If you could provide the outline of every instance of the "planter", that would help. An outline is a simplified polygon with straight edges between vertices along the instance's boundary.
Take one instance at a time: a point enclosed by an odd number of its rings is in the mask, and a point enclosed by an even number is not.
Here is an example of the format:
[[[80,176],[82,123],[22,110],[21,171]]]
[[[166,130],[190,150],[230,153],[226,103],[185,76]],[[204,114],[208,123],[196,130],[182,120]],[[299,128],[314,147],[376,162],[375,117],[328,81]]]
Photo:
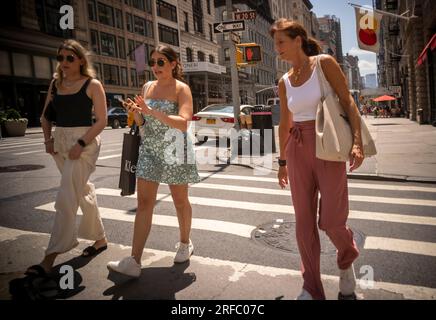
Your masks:
[[[11,137],[24,136],[27,128],[28,120],[24,118],[17,120],[8,120],[4,122],[4,125],[8,135],[9,136]]]

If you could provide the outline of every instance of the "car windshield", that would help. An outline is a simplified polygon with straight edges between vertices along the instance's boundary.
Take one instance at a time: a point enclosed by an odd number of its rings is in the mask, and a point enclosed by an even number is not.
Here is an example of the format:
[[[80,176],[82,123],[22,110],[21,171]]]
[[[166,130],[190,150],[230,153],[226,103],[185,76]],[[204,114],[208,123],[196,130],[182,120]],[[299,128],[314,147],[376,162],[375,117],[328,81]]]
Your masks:
[[[233,106],[221,105],[212,105],[214,106],[209,106],[200,111],[203,112],[210,112],[227,113],[231,113],[235,112],[232,110],[234,110]]]

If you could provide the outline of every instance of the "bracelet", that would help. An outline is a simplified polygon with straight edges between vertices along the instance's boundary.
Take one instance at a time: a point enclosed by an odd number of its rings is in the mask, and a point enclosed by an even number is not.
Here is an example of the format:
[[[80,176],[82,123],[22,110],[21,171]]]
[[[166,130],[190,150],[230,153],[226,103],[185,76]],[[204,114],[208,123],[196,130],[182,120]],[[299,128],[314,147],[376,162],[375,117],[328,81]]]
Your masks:
[[[78,139],[77,142],[82,148],[85,148],[86,146],[86,144],[84,140],[82,139]]]
[[[287,161],[285,160],[280,160],[279,158],[278,162],[280,167],[285,167],[287,165]]]

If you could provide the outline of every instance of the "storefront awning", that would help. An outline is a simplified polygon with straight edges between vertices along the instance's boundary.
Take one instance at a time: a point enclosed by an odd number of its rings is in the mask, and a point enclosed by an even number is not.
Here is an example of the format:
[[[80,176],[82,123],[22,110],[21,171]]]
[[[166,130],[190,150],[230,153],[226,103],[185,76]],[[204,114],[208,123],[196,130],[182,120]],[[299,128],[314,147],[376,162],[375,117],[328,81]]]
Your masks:
[[[436,34],[434,34],[432,38],[426,46],[420,55],[417,62],[417,66],[421,66],[425,61],[427,58],[427,56],[428,50],[432,51],[436,49]]]

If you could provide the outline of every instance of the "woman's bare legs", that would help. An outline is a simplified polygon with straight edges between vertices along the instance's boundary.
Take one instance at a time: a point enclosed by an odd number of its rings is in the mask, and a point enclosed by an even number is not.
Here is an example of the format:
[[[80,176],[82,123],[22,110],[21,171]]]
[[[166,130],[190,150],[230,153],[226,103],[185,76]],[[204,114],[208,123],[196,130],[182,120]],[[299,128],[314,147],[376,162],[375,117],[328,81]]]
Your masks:
[[[171,194],[173,199],[177,214],[179,224],[180,232],[180,242],[187,244],[189,244],[190,235],[192,219],[192,208],[189,201],[188,195],[188,185],[170,185]]]
[[[138,205],[134,225],[134,231],[132,249],[132,255],[138,264],[140,264],[141,259],[145,244],[151,228],[153,211],[155,205],[159,183],[151,182],[141,179],[137,179],[137,199]]]

